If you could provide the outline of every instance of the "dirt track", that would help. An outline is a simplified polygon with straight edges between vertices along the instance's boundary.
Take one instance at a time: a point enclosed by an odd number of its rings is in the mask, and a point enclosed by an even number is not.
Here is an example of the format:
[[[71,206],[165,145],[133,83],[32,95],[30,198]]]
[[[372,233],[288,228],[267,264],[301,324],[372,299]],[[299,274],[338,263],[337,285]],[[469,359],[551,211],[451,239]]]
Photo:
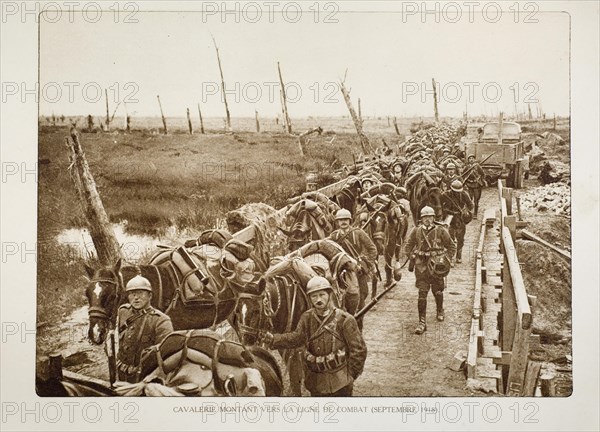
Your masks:
[[[389,293],[364,318],[364,336],[367,344],[368,354],[364,372],[355,385],[355,396],[468,396],[473,394],[465,389],[466,380],[462,372],[455,372],[447,367],[456,353],[467,350],[473,302],[475,253],[480,224],[473,220],[467,227],[463,252],[463,262],[452,269],[447,279],[444,301],[446,320],[440,324],[435,317],[435,300],[430,292],[428,299],[427,332],[420,336],[413,333],[418,322],[417,307],[417,292],[414,275],[405,269],[400,283]],[[483,191],[480,206],[479,221],[485,209],[499,207],[496,189],[488,188]]]

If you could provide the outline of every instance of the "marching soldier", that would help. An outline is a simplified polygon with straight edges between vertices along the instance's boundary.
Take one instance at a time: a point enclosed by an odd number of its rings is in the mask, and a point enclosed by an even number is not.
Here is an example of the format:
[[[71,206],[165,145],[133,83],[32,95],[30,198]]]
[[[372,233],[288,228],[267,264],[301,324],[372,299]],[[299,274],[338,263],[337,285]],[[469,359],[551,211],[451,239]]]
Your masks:
[[[463,173],[465,186],[469,195],[473,201],[474,205],[474,215],[476,216],[478,212],[479,201],[480,201],[482,191],[482,187],[488,186],[485,180],[485,174],[480,164],[476,160],[474,155],[468,155],[467,164]]]
[[[118,311],[117,326],[119,334],[119,349],[116,363],[120,380],[132,383],[139,381],[139,367],[142,351],[151,346],[160,343],[167,335],[173,331],[173,326],[170,318],[162,312],[153,308],[150,304],[152,296],[152,288],[148,279],[138,275],[133,278],[127,283],[125,291],[128,297],[129,303],[120,306]]]
[[[422,335],[427,329],[426,320],[427,298],[430,288],[436,301],[437,321],[444,321],[443,296],[445,285],[444,278],[450,270],[450,259],[456,251],[456,245],[445,228],[434,224],[435,212],[431,207],[425,206],[420,213],[421,225],[412,229],[406,244],[405,251],[410,260],[409,271],[415,271],[416,283],[418,290],[418,307],[419,323],[414,334]]]
[[[449,190],[451,185],[454,180],[460,179],[458,174],[457,167],[452,161],[446,167],[444,175],[442,179],[442,190],[445,191]]]
[[[351,227],[351,213],[345,209],[340,209],[336,214],[335,218],[338,229],[332,232],[329,238],[337,243],[351,256],[358,261],[360,267],[358,273],[359,293],[346,293],[345,297],[346,307],[349,313],[354,314],[364,306],[364,300],[368,294],[368,282],[371,277],[371,275],[378,272],[376,261],[377,259],[377,250],[376,246],[365,231],[356,227]],[[358,323],[360,329],[362,330],[362,318],[359,318]]]
[[[353,316],[334,306],[332,300],[333,290],[328,280],[319,276],[315,276],[308,282],[306,291],[313,307],[302,314],[295,330],[289,333],[277,334],[265,333],[261,335],[261,340],[268,346],[273,349],[306,347],[304,360],[307,372],[305,379],[305,385],[313,397],[318,396],[339,397],[352,396],[354,382],[362,372],[367,354],[367,350],[363,337]]]
[[[463,186],[460,180],[456,180],[452,182],[450,190],[446,192],[442,195],[442,204],[443,216],[445,219],[448,215],[452,215],[453,217],[450,223],[449,232],[453,240],[457,243],[456,258],[456,263],[462,263],[462,251],[464,243],[464,238],[466,230],[466,225],[471,221],[472,217],[473,204],[468,194],[464,191]]]

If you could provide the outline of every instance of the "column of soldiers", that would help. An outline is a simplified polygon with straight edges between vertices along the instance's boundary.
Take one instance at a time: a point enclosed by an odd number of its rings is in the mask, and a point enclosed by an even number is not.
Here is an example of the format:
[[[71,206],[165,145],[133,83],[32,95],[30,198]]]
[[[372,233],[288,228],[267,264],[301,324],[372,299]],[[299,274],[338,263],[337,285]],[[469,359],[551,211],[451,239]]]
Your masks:
[[[288,333],[280,334],[262,333],[259,340],[270,348],[305,348],[306,386],[312,396],[352,396],[354,380],[362,373],[367,354],[367,349],[362,334],[362,318],[355,319],[354,314],[364,306],[364,300],[368,294],[368,283],[372,274],[377,271],[377,248],[370,238],[362,229],[351,226],[352,216],[348,210],[342,209],[335,216],[337,229],[329,236],[359,263],[358,281],[360,293],[347,293],[346,311],[335,306],[332,285],[326,277],[316,276],[308,281],[306,291],[312,307],[302,315],[296,329]],[[438,321],[444,321],[443,292],[446,286],[446,277],[454,263],[461,263],[466,223],[470,222],[473,205],[471,196],[475,196],[477,187],[483,186],[477,176],[482,176],[481,168],[469,157],[470,172],[475,174],[467,176],[470,194],[464,191],[462,181],[455,167],[449,165],[444,180],[448,187],[442,198],[444,218],[451,215],[452,219],[448,228],[435,220],[435,211],[430,207],[424,207],[420,212],[420,223],[409,235],[405,248],[410,263],[409,270],[415,272],[418,295],[417,306],[419,321],[414,334],[422,335],[427,329],[426,313],[428,292],[432,291],[436,305],[436,317]],[[138,378],[140,357],[144,349],[158,343],[174,329],[168,316],[150,306],[152,291],[149,280],[137,275],[126,286],[129,302],[119,309],[118,321],[120,350],[117,363],[120,380],[135,382]]]

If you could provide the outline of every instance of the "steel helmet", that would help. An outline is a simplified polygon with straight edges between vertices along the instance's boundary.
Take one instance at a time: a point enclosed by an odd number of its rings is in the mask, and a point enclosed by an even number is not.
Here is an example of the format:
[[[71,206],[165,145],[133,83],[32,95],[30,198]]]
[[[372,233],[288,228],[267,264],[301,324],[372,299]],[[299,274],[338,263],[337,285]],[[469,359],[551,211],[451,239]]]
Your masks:
[[[394,280],[398,282],[399,281],[402,279],[402,265],[398,262],[396,262],[393,266],[393,276]]]
[[[330,282],[324,277],[318,276],[314,276],[308,281],[306,289],[306,294],[310,295],[311,294],[317,291],[326,290],[331,290],[332,288]]]
[[[471,154],[467,156],[467,160],[471,159],[471,158],[475,159],[475,155]]]
[[[336,212],[335,219],[338,220],[348,219],[352,219],[351,212],[346,209],[341,209]]]
[[[457,179],[452,182],[450,187],[452,188],[450,189],[456,192],[462,192],[463,190],[463,185],[461,181]]]
[[[448,163],[446,167],[446,169],[455,169],[457,168],[455,164],[453,163]]]
[[[434,216],[435,218],[435,212],[433,208],[428,206],[426,206],[422,208],[420,212],[420,216],[421,218],[427,216]]]
[[[407,189],[405,187],[401,186],[399,187],[397,187],[396,190],[397,194],[402,195],[400,196],[405,197],[407,194]]]
[[[134,277],[127,283],[125,291],[128,292],[138,290],[142,290],[152,292],[152,289],[150,281],[140,275]]]

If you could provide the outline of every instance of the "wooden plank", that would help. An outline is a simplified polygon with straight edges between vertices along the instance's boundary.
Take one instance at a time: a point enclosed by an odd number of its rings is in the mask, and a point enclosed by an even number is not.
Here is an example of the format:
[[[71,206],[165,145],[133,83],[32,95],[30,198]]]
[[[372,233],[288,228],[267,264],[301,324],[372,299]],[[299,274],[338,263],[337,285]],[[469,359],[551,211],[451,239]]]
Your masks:
[[[533,361],[529,360],[527,366],[525,377],[524,384],[521,396],[534,396],[535,391],[537,383],[541,368],[541,362],[537,361]]]
[[[528,361],[529,345],[529,337],[531,333],[531,327],[523,328],[524,327],[520,320],[521,315],[518,315],[518,319],[513,344],[511,362],[509,367],[506,392],[507,396],[519,396],[523,395],[525,376]]]
[[[504,282],[502,292],[502,330],[503,338],[502,336],[501,346],[504,351],[511,351],[513,343],[517,317],[517,310],[515,297],[510,275],[508,266],[503,266],[503,271],[507,273],[504,277]]]
[[[473,303],[473,311],[472,316],[474,319],[478,319],[480,315],[481,311],[482,280],[481,273],[482,261],[480,256],[476,261],[475,276],[475,285]]]
[[[476,376],[477,363],[478,349],[478,339],[477,335],[479,331],[479,321],[473,318],[470,331],[470,336],[466,363],[467,367],[467,378],[475,378]]]
[[[507,216],[512,215],[513,215],[512,203],[513,199],[513,189],[511,188],[504,188],[504,194],[503,194],[506,201],[507,215]]]
[[[506,366],[510,365],[511,357],[512,357],[512,353],[508,351],[501,351],[500,353],[500,357],[495,358],[494,357],[493,362],[498,365],[506,365]]]
[[[513,241],[513,245],[516,240],[517,233],[516,232],[516,216],[514,215],[509,215],[504,218],[504,224],[509,230]]]
[[[483,219],[485,222],[487,226],[492,226],[494,222],[496,219],[496,211],[494,208],[490,208],[485,210]]]
[[[99,385],[107,388],[111,388],[110,382],[95,378],[91,377],[70,371],[66,370],[63,370],[63,375],[65,379],[72,381],[79,382],[85,384],[87,383]]]
[[[570,252],[564,250],[546,241],[532,233],[526,230],[522,230],[521,233],[523,237],[533,241],[547,247],[556,252],[565,258],[570,260],[571,256]]]
[[[509,264],[506,266],[509,270],[511,282],[513,287],[519,318],[523,329],[527,329],[531,327],[532,321],[532,315],[518,259],[510,233],[507,227],[505,227],[503,233],[503,239],[505,246],[505,260]]]

